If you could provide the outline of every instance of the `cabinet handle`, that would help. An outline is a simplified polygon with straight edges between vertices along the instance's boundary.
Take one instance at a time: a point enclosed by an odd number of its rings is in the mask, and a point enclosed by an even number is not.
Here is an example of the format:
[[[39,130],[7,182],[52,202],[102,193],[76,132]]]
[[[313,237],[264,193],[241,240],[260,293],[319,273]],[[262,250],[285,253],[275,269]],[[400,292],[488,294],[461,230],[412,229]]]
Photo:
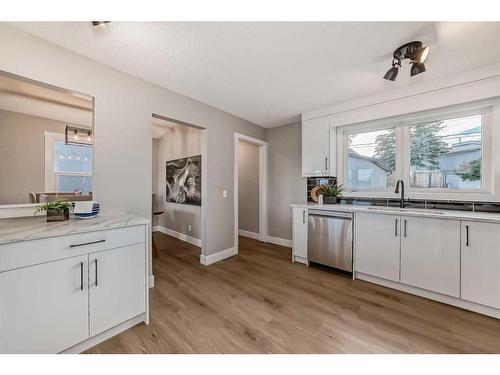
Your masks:
[[[466,246],[469,246],[469,225],[466,225]]]
[[[404,236],[406,239],[407,235],[407,221],[405,218],[404,223]]]
[[[73,244],[68,247],[72,248],[78,247],[82,246],[95,244],[102,243],[106,241],[104,238],[103,240],[101,240],[89,242],[77,244]]]
[[[325,170],[328,171],[328,157],[325,157]]]
[[[95,262],[95,286],[99,285],[98,284],[98,261],[96,257]]]
[[[305,224],[305,210],[303,210],[303,224]]]
[[[81,288],[80,288],[82,292],[84,289],[84,263],[82,262],[80,262],[80,274],[81,272],[80,278],[81,284]]]
[[[398,219],[395,219],[395,235],[397,238],[398,234],[398,229],[397,231],[398,223]]]

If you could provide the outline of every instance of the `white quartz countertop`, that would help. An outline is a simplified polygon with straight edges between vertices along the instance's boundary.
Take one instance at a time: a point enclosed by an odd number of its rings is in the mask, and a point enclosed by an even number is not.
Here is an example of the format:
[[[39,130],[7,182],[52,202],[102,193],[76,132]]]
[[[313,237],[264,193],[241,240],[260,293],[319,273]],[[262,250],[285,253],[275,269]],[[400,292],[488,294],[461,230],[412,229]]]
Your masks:
[[[303,204],[292,204],[291,207],[308,208],[306,209],[322,210],[338,212],[357,212],[374,213],[390,215],[399,215],[437,218],[487,222],[500,223],[500,213],[490,213],[466,211],[452,210],[429,209],[409,208],[401,209],[397,207],[374,206],[362,205],[334,204],[325,204],[321,205],[316,203],[307,203]]]
[[[119,214],[107,215],[101,214],[96,217],[89,219],[80,219],[70,216],[69,220],[61,222],[46,222],[46,216],[34,217],[30,217],[10,218],[0,219],[0,245],[18,242],[83,233],[139,225],[149,224],[150,220],[138,216],[123,214]]]

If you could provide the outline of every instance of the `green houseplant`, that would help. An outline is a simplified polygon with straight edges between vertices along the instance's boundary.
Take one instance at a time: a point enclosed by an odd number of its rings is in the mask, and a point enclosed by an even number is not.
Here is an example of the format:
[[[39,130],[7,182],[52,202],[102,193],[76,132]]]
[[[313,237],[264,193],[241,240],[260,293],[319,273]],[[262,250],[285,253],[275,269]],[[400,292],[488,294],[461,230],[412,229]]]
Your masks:
[[[335,181],[334,183],[321,185],[319,191],[323,196],[323,202],[327,204],[336,204],[338,200],[342,195],[343,189],[342,185],[338,185]]]
[[[45,203],[41,205],[36,209],[35,214],[41,212],[45,212],[46,210],[47,216],[47,222],[52,222],[69,220],[69,211],[72,206],[70,202],[64,202],[57,200]]]

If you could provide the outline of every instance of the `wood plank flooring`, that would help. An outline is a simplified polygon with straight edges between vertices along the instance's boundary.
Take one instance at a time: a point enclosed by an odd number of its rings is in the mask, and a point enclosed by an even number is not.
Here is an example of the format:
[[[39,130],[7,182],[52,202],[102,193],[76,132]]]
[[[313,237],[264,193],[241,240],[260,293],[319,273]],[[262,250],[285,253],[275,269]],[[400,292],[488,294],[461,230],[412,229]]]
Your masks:
[[[160,233],[153,233],[161,254],[154,261],[155,287],[151,291],[151,322],[149,326],[141,324],[90,349],[86,353],[500,353],[500,320],[484,316],[457,308],[333,273],[291,262],[290,249],[241,237],[239,256],[207,267],[199,264],[199,248]]]

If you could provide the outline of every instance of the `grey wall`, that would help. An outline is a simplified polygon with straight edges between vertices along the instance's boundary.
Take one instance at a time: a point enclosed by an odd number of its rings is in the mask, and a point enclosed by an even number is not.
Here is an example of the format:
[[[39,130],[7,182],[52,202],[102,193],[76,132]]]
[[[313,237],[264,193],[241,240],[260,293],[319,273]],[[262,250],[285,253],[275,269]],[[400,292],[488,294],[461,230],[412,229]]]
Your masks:
[[[204,202],[208,220],[203,235],[206,241],[205,256],[234,247],[234,209],[233,205],[234,157],[234,131],[265,141],[266,137],[265,129],[240,118],[129,75],[64,49],[5,24],[0,24],[0,43],[2,49],[0,69],[9,72],[93,96],[95,101],[95,198],[100,201],[103,212],[126,212],[149,218],[151,214],[152,166],[151,115],[156,114],[207,128],[207,184]],[[223,199],[222,189],[228,190],[228,199]]]
[[[238,221],[239,229],[255,233],[259,233],[259,147],[244,141],[240,141],[238,147],[238,206]]]
[[[166,202],[166,161],[177,159],[189,156],[197,155],[202,153],[202,141],[203,134],[201,130],[184,126],[177,126],[167,130],[165,134],[157,140],[158,147],[157,151],[156,170],[152,173],[157,175],[157,183],[154,190],[157,198],[156,201],[157,206],[165,211],[165,213],[157,217],[157,225],[182,233],[194,238],[201,239],[201,207],[199,206]],[[187,228],[191,224],[191,231]]]
[[[64,134],[65,124],[58,121],[12,112],[0,110],[0,204],[9,204],[30,203],[29,192],[40,192],[45,191],[45,143],[44,130],[52,132]]]
[[[291,221],[291,209],[290,204],[295,203],[306,203],[306,179],[301,177],[301,127],[299,122],[291,124],[269,129],[267,134],[268,146],[268,174],[269,178],[268,195],[268,234],[271,236],[291,240],[292,236],[291,230],[292,226]]]

